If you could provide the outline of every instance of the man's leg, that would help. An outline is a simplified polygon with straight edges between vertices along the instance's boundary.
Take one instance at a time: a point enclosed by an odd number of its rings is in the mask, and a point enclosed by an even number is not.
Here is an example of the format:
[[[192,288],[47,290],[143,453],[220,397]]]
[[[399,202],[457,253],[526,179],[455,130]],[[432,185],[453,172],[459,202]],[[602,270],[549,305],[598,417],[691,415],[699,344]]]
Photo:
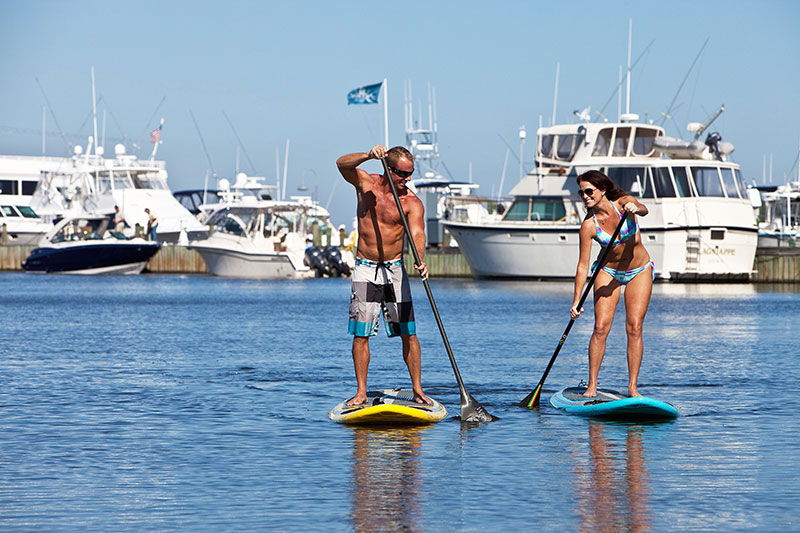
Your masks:
[[[363,337],[353,336],[352,353],[357,384],[357,392],[355,396],[346,402],[347,405],[356,405],[366,402],[368,368],[370,359],[369,337]]]
[[[403,348],[403,357],[408,369],[412,384],[412,389],[414,393],[414,400],[419,403],[431,403],[430,399],[424,394],[421,382],[421,350],[418,339],[416,335],[401,335]]]

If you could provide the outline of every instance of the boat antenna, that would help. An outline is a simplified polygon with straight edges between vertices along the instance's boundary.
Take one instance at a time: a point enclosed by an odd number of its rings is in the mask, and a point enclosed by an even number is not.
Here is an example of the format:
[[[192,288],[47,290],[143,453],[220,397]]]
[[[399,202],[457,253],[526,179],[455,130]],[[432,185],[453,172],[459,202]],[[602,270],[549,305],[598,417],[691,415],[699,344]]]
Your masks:
[[[629,19],[628,38],[627,64],[626,85],[626,114],[630,114],[630,107],[631,85],[631,64],[632,42],[632,19],[633,18]]]
[[[510,152],[515,158],[518,163],[522,162],[521,161],[519,157],[515,151],[512,147],[501,134],[498,133],[498,137],[502,140],[505,145]]]
[[[551,122],[551,126],[555,125],[557,105],[558,87],[559,83],[560,69],[560,64],[561,63],[557,62],[556,67],[554,90],[553,104]]]
[[[242,142],[240,137],[232,122],[229,118],[226,112],[223,109],[223,114],[230,127],[234,134],[237,140],[239,146],[247,159],[253,173],[258,175],[258,172],[244,145]]]
[[[600,110],[596,112],[596,116],[603,117],[606,109],[609,104],[614,97],[622,86],[622,80],[620,80]],[[644,49],[630,67],[631,73],[636,67],[639,62],[644,56],[648,51],[655,41],[654,38]]]
[[[694,140],[697,140],[708,127],[725,111],[725,106],[721,105],[719,109],[696,131],[694,136]]]
[[[35,77],[35,80],[45,101],[47,109],[48,109],[53,119],[60,137],[64,143],[65,147],[69,152],[70,148],[70,145],[58,121],[52,106],[42,85],[38,77]]]
[[[46,107],[42,105],[42,154],[45,155],[46,151]]]
[[[288,161],[289,153],[290,139],[287,138],[285,148],[284,163],[283,176],[283,180],[281,196],[282,199],[285,199],[286,195],[286,188],[288,172]]]
[[[663,125],[670,116],[676,101],[691,73],[694,67],[700,58],[710,39],[710,37],[708,37],[703,44],[685,75],[674,96],[667,109],[663,114],[660,125]]]
[[[189,112],[195,127],[197,133],[200,139],[203,150],[208,160],[209,168],[211,172],[213,177],[216,177],[216,172],[215,172],[213,163],[200,129],[197,122],[195,117],[191,109],[189,109]]]
[[[97,102],[96,97],[96,93],[95,74],[94,65],[91,68],[91,78],[92,100],[92,108],[93,130],[93,135],[95,140],[94,147],[95,155],[97,155],[97,147],[98,131],[96,105]]]
[[[502,196],[502,192],[504,185],[504,180],[505,180],[510,150],[511,149],[507,148],[505,155],[502,173],[498,191],[497,200],[499,200]]]

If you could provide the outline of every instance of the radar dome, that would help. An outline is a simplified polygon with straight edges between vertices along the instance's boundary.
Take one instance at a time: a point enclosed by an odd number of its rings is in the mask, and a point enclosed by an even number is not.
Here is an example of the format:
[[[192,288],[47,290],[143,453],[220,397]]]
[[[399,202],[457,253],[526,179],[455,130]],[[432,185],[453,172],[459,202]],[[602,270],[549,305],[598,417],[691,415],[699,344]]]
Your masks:
[[[125,146],[122,144],[116,144],[114,148],[115,155],[120,156],[125,154],[126,150]]]

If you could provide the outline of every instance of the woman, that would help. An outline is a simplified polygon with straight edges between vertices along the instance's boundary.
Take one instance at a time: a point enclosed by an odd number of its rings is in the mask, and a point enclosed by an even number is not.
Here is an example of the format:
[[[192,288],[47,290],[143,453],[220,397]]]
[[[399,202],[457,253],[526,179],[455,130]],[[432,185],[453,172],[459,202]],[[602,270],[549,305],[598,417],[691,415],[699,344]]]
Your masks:
[[[611,246],[606,262],[594,282],[595,324],[589,347],[589,383],[583,396],[592,397],[597,393],[599,371],[605,353],[606,343],[623,286],[625,295],[628,369],[629,373],[628,392],[630,396],[641,396],[636,388],[643,354],[642,327],[649,303],[655,274],[655,266],[642,242],[636,217],[648,215],[648,209],[637,200],[620,189],[602,172],[591,170],[577,177],[579,192],[588,212],[580,230],[580,253],[574,285],[574,299],[570,312],[571,318],[576,319],[583,313],[583,309],[576,309],[586,280],[596,270],[597,262],[589,269],[592,238],[604,246]],[[629,213],[616,240],[611,245],[610,240],[621,219],[623,210]]]

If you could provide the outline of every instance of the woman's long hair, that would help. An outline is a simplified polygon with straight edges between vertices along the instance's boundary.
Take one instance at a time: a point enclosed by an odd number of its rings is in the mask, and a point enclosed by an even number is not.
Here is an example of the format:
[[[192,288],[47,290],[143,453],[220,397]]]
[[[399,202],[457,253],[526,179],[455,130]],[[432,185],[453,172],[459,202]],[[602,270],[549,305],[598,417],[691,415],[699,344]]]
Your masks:
[[[607,197],[610,201],[614,201],[628,194],[607,176],[603,173],[597,170],[590,170],[577,177],[576,182],[579,183],[583,181],[589,182],[597,188],[605,192]]]

